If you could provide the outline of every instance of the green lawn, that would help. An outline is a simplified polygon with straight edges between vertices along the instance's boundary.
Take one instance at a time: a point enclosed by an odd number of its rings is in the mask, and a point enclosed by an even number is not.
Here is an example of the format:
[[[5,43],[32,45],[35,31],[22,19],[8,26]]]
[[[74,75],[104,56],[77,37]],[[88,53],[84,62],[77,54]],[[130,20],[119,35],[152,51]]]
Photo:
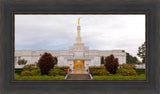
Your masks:
[[[54,76],[46,76],[48,75],[40,76],[22,76],[15,74],[15,79],[18,80],[22,79],[29,80],[41,80],[48,79],[52,80],[55,79],[65,79],[65,76],[58,76],[60,75]]]
[[[143,74],[136,76],[123,76],[115,74],[116,75],[103,76],[93,76],[94,81],[95,80],[99,80],[97,79],[101,80],[99,79],[104,80],[114,80],[112,79],[121,80],[127,80],[138,79],[145,80],[145,74]]]

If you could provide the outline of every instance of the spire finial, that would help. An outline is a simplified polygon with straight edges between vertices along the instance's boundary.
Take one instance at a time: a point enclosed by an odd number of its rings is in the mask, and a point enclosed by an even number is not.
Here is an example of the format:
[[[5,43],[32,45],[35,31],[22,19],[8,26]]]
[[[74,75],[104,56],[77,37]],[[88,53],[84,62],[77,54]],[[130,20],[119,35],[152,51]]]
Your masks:
[[[80,22],[80,16],[78,19],[78,25]]]

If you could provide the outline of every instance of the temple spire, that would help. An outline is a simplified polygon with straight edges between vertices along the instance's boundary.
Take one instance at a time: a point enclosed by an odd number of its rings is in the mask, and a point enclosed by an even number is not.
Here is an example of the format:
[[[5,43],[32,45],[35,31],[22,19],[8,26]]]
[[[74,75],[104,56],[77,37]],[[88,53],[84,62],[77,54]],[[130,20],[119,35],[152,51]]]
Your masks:
[[[78,26],[80,22],[80,18],[78,18]]]
[[[76,43],[81,43],[81,39],[80,32],[80,18],[78,18],[78,23],[77,30],[77,34]]]

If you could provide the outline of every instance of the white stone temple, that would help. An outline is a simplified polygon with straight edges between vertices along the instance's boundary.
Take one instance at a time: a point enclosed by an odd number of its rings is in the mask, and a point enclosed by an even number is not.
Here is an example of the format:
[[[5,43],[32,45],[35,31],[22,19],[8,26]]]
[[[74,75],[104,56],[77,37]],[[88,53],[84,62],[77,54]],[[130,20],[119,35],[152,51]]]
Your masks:
[[[82,40],[81,37],[80,33],[81,28],[79,23],[80,21],[80,17],[78,20],[77,33],[76,44],[75,42],[71,48],[70,46],[68,50],[38,50],[34,51],[30,50],[16,50],[15,53],[15,68],[20,68],[24,67],[17,64],[18,60],[23,59],[27,60],[27,64],[35,64],[36,61],[37,63],[39,59],[42,54],[46,52],[49,53],[50,53],[54,56],[56,56],[58,60],[57,65],[58,66],[68,66],[72,69],[88,69],[89,66],[101,66],[101,56],[106,57],[112,54],[119,60],[119,64],[126,63],[126,53],[122,50],[89,50],[89,47],[85,46],[81,41]]]

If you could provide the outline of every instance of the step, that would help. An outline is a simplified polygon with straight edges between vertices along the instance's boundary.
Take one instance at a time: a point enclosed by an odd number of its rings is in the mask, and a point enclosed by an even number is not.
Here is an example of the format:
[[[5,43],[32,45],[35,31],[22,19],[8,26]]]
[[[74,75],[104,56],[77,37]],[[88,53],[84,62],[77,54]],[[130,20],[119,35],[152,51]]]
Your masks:
[[[67,80],[87,80],[91,79],[90,75],[88,74],[69,74],[67,78]]]

